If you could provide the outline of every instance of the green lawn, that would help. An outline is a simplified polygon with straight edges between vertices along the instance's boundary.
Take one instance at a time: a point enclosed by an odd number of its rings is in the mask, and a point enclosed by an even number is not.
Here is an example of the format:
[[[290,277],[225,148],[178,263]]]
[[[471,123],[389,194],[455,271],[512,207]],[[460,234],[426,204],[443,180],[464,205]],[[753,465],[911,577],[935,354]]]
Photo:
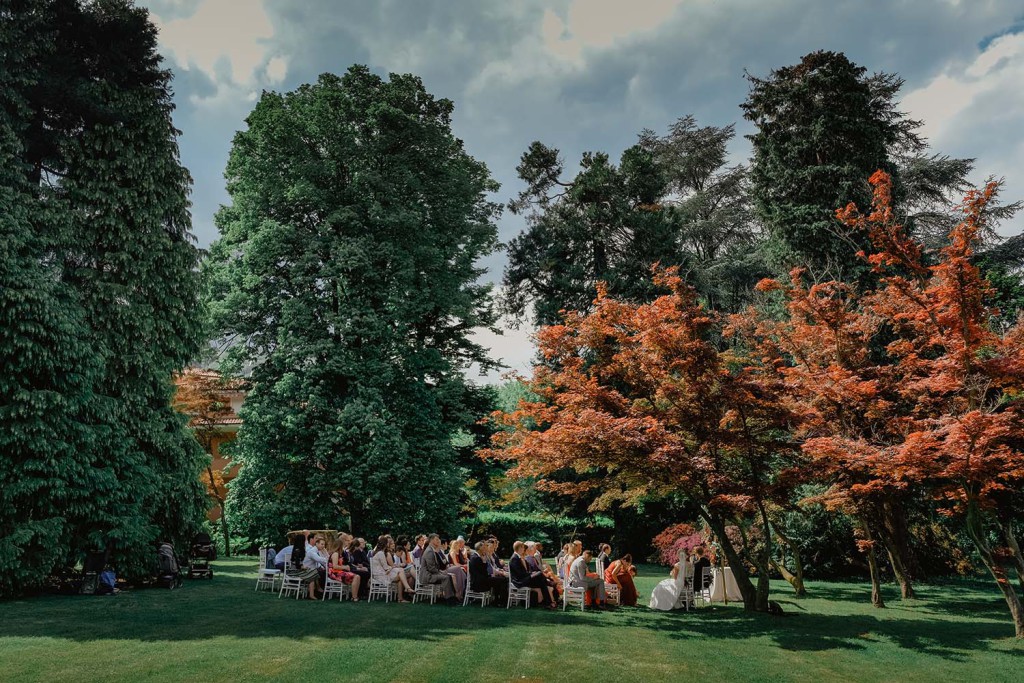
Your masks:
[[[556,612],[389,604],[314,604],[254,592],[254,559],[217,561],[214,581],[188,581],[182,590],[136,590],[112,597],[47,597],[0,603],[0,681],[79,681],[164,680],[191,681],[304,680],[331,681],[505,681],[509,680],[738,681],[958,681],[1024,681],[1024,648],[1012,639],[1012,625],[994,588],[979,581],[920,587],[921,599],[902,605],[890,589],[888,610],[876,610],[867,605],[865,584],[811,583],[812,597],[794,601],[784,583],[774,588],[789,616],[751,615],[732,605],[681,613],[661,613],[639,608],[603,613]],[[643,600],[663,570],[644,566],[638,584]]]

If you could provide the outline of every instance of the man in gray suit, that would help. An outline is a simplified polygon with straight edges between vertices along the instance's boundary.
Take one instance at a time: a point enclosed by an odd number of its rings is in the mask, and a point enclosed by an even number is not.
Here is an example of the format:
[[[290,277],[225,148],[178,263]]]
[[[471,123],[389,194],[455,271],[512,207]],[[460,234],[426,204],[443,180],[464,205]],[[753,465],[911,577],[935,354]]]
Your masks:
[[[598,609],[602,609],[605,603],[605,589],[603,577],[599,578],[587,576],[588,565],[592,557],[592,551],[584,550],[581,555],[573,561],[569,571],[569,585],[575,588],[583,587],[592,593],[593,603]]]
[[[447,600],[453,598],[455,593],[452,576],[443,570],[440,559],[441,547],[440,537],[436,534],[430,534],[428,543],[420,559],[418,578],[419,584],[440,584],[443,598]]]

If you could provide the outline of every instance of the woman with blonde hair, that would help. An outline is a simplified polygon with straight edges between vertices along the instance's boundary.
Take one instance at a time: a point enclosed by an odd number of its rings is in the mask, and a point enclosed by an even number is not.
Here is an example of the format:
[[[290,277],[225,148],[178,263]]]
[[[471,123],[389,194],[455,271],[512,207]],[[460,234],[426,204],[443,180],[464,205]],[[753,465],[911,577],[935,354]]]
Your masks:
[[[451,542],[448,555],[448,565],[445,570],[448,574],[452,576],[457,600],[461,601],[463,598],[468,578],[468,561],[464,561],[464,556],[463,551],[465,544],[464,538],[460,537]]]

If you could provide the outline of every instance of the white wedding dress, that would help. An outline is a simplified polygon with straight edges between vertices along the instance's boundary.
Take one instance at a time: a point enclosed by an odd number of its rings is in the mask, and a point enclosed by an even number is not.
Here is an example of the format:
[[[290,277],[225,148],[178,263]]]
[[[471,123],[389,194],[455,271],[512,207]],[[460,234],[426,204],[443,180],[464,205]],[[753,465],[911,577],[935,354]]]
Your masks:
[[[680,609],[685,605],[685,585],[687,581],[693,574],[693,565],[687,561],[685,549],[679,553],[678,571],[676,579],[669,578],[662,581],[652,591],[649,608],[665,611]]]

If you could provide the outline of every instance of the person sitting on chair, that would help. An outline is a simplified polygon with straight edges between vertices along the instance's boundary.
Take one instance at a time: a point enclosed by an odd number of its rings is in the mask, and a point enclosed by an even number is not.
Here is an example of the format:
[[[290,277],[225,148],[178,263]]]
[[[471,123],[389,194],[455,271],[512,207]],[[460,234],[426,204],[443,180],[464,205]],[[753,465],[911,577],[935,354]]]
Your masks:
[[[361,579],[360,575],[352,571],[347,559],[346,549],[348,545],[348,537],[342,533],[337,542],[334,550],[329,559],[328,574],[331,579],[350,585],[351,591],[351,598],[352,602],[358,602]]]
[[[596,559],[599,564],[606,570],[612,563],[611,554],[611,546],[606,543],[601,543],[598,548],[599,552]]]
[[[475,544],[475,553],[471,555],[468,566],[469,576],[469,589],[475,592],[491,592],[495,599],[495,604],[501,605],[507,601],[507,582],[504,578],[492,576],[488,571],[488,561],[490,553],[490,544],[484,540]]]
[[[440,537],[436,534],[430,534],[427,544],[422,555],[419,569],[418,580],[421,585],[436,584],[441,586],[442,597],[451,602],[454,597],[454,588],[452,576],[445,571],[443,563],[443,553],[441,549]]]
[[[703,546],[699,546],[694,549],[694,554],[691,560],[693,564],[693,574],[696,579],[694,582],[695,584],[700,583],[701,588],[707,588],[711,580],[710,576],[705,575],[704,569],[712,567],[710,561],[705,555],[705,550]]]
[[[627,553],[606,568],[604,574],[605,582],[617,585],[619,589],[619,604],[626,606],[637,606],[638,594],[633,581],[632,562],[632,556]]]
[[[289,575],[294,576],[300,581],[301,585],[306,585],[308,589],[308,598],[312,600],[317,599],[316,590],[318,576],[317,565],[314,559],[307,562],[306,553],[306,535],[299,534],[294,537],[291,555],[290,556]]]
[[[289,536],[287,545],[279,551],[276,554],[274,558],[274,567],[279,571],[283,571],[285,567],[290,561],[293,548],[294,539]]]
[[[394,540],[388,535],[383,535],[379,537],[370,561],[373,574],[378,580],[398,584],[398,602],[407,603],[411,601],[405,597],[405,593],[412,594],[414,590],[408,581],[406,573],[402,567],[396,566],[393,559],[395,548]]]
[[[508,579],[508,573],[502,560],[498,557],[499,543],[495,536],[492,536],[487,539],[490,547],[489,566],[490,575]]]
[[[550,565],[543,559],[543,545],[537,542],[534,547],[534,559],[547,580],[549,585],[553,587],[555,592],[556,597],[560,596],[563,591],[563,582],[552,569]]]
[[[350,568],[351,571],[360,577],[360,586],[362,597],[366,597],[368,593],[370,576],[369,559],[365,552],[365,541],[361,537],[350,540],[349,545],[346,551],[345,562]]]
[[[534,587],[541,593],[544,598],[540,604],[548,602],[554,607],[556,602],[556,594],[553,583],[544,572],[540,562],[538,558],[537,551],[538,544],[531,542],[525,542],[524,560],[532,576],[539,576],[541,580],[533,579]]]
[[[539,596],[538,604],[551,608],[555,607],[550,592],[548,584],[541,571],[531,571],[528,567],[524,558],[526,547],[522,541],[516,541],[513,545],[514,552],[509,562],[509,568],[512,584],[518,588],[528,587],[534,590],[530,591]]]
[[[415,546],[412,551],[412,555],[416,560],[420,560],[427,545],[427,536],[424,534],[420,534],[415,537]]]
[[[569,570],[569,586],[576,588],[584,588],[591,593],[593,604],[599,609],[603,609],[606,598],[605,593],[604,578],[589,576],[587,571],[589,562],[592,558],[592,550],[582,550],[582,554],[573,561]]]

